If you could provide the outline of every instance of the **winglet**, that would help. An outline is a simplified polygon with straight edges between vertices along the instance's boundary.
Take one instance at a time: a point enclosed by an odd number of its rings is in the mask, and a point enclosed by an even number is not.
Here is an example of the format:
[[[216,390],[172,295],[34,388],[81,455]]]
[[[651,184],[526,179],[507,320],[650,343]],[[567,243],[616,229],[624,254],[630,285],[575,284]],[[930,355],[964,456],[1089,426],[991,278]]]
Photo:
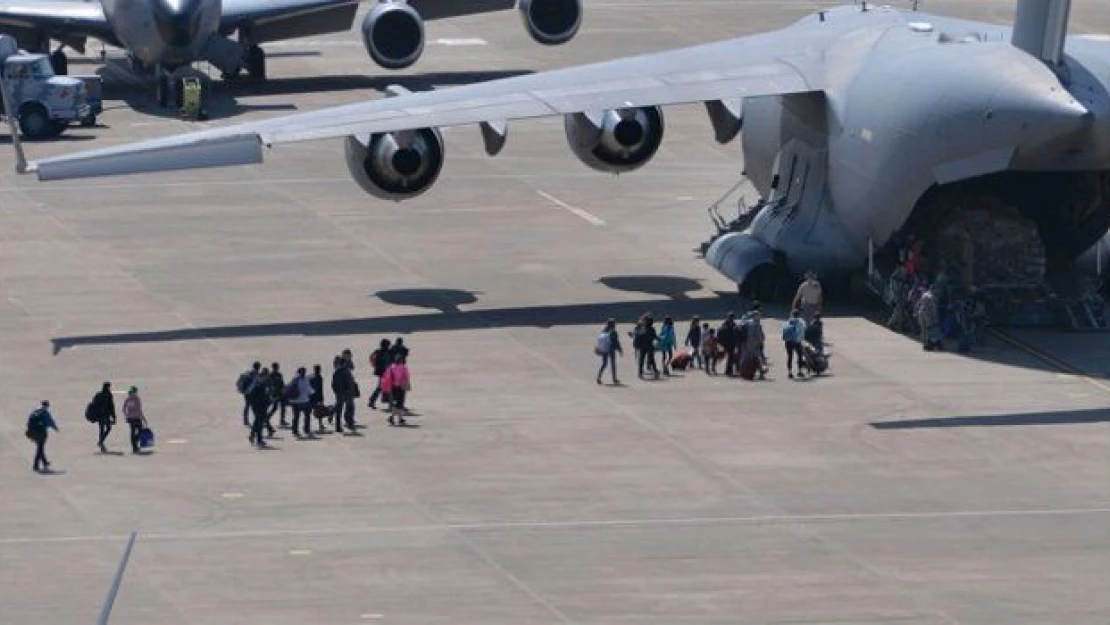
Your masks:
[[[133,546],[137,537],[137,532],[132,532],[124,551],[114,579],[104,603],[100,614],[98,618],[97,625],[108,625],[111,612],[120,587],[122,582],[123,576],[127,566]]]

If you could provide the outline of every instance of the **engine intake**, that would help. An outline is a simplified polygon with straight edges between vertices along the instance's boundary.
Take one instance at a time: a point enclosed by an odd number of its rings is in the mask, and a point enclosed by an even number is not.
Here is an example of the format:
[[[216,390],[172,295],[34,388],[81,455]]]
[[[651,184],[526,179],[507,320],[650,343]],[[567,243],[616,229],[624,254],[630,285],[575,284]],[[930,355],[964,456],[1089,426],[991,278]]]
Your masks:
[[[663,113],[657,106],[606,110],[597,120],[584,113],[566,115],[565,128],[569,145],[576,156],[586,165],[596,170],[611,173],[622,173],[632,171],[639,168],[651,160],[662,143],[664,128]]]
[[[425,42],[424,25],[422,17],[414,8],[406,3],[383,0],[375,5],[366,15],[361,26],[362,38],[367,51],[375,63],[384,68],[394,70],[407,68],[415,63],[421,56]]]
[[[397,201],[418,196],[431,187],[441,172],[444,160],[444,145],[441,134],[435,129],[426,128],[415,130],[374,134],[366,144],[352,136],[348,136],[345,146],[346,163],[353,177],[362,189],[377,198]]]
[[[583,12],[581,0],[520,0],[519,7],[528,33],[536,42],[546,45],[556,45],[565,43],[575,36],[581,24]]]

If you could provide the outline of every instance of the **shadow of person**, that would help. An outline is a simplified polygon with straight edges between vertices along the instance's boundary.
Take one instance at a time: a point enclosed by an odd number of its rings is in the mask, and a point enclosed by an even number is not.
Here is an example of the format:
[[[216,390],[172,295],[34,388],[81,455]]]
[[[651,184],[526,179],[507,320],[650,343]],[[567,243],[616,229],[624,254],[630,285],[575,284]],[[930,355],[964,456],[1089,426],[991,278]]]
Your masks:
[[[654,295],[664,296],[674,300],[685,300],[690,299],[688,293],[699,291],[702,287],[700,281],[695,279],[677,276],[669,276],[650,275],[646,276],[606,276],[600,278],[596,281],[611,289],[623,291],[646,293]]]
[[[434,309],[446,314],[457,314],[462,312],[459,307],[463,305],[476,303],[481,293],[457,289],[425,288],[401,289],[378,291],[373,295],[387,304],[402,306],[409,306]]]
[[[118,456],[123,456],[125,452],[113,450],[98,451],[94,453],[97,455]]]
[[[66,471],[64,470],[48,468],[44,468],[36,472],[40,475],[49,476],[54,476],[65,475]]]

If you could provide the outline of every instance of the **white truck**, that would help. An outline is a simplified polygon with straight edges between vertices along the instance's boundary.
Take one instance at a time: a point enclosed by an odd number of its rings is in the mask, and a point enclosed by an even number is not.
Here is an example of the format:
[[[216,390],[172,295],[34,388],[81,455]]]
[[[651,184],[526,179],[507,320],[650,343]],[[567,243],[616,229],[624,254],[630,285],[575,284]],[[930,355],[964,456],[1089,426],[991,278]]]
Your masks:
[[[0,34],[0,76],[6,82],[5,97],[0,98],[0,115],[7,117],[13,112],[22,137],[26,139],[42,139],[56,137],[74,122],[87,126],[95,125],[97,115],[100,111],[100,78],[96,76],[86,77],[55,76],[48,56],[44,54],[32,54],[19,50],[15,38]],[[95,90],[96,99],[90,101],[90,90]]]

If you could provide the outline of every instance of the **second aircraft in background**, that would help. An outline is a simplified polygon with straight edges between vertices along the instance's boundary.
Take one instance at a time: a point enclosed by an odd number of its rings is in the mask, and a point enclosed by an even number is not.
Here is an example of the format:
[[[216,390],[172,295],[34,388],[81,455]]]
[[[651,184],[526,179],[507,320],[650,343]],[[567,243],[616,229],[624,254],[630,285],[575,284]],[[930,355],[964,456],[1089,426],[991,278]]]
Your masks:
[[[155,76],[160,106],[168,106],[172,86],[170,72],[206,60],[221,71],[226,80],[246,71],[254,79],[266,78],[264,42],[346,31],[352,27],[359,4],[357,0],[97,0],[26,0],[22,2],[0,2],[0,33],[13,35],[24,49],[49,53],[52,40],[62,43],[50,56],[57,74],[67,73],[66,46],[82,52],[89,37],[126,49],[135,72]],[[528,32],[541,45],[565,44],[576,34],[582,19],[581,0],[380,0],[364,15],[360,33],[370,58],[384,69],[403,69],[418,61],[425,45],[424,21],[510,9],[518,5]]]

